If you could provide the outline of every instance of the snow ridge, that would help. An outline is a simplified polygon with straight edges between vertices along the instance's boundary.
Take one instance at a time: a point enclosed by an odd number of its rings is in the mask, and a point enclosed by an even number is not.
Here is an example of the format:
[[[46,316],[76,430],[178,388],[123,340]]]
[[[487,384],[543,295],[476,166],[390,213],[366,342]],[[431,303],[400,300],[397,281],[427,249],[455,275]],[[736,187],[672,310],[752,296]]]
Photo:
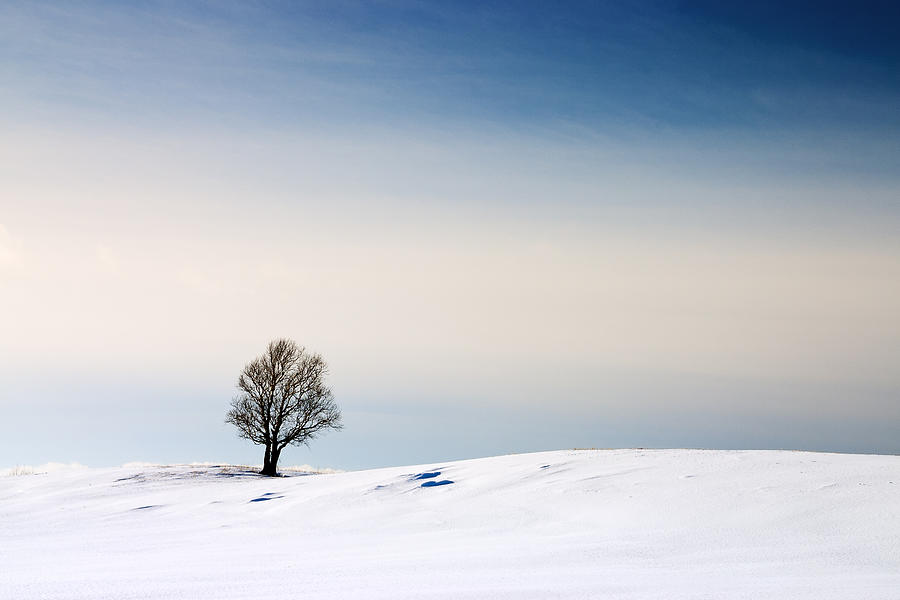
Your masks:
[[[38,476],[0,478],[0,597],[21,599],[138,598],[219,599],[273,597],[339,598],[771,598],[896,600],[900,584],[900,457],[775,451],[631,450],[559,451],[333,474],[290,473],[282,478],[261,478],[249,468],[214,465],[127,466],[108,469],[61,469]]]

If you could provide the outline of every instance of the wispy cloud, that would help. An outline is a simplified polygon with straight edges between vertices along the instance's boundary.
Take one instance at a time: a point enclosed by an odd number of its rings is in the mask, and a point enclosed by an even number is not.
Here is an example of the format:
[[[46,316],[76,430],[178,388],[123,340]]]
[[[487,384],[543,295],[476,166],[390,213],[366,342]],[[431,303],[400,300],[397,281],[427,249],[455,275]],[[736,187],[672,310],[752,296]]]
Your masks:
[[[743,20],[704,4],[685,11],[662,4],[643,7],[609,4],[445,7],[438,9],[404,3],[304,5],[167,4],[126,5],[92,2],[5,6],[0,26],[7,51],[1,64],[7,80],[5,103],[19,113],[50,115],[75,114],[153,127],[183,127],[193,123],[320,127],[436,122],[455,126],[468,122],[493,123],[516,129],[572,120],[599,132],[624,128],[694,130],[729,127],[752,131],[792,128],[811,130],[840,119],[844,126],[882,134],[886,125],[896,132],[897,85],[893,83],[898,54],[880,28],[880,40],[857,52],[845,45],[846,35],[791,38],[773,34],[762,9]],[[802,15],[784,10],[804,31]]]

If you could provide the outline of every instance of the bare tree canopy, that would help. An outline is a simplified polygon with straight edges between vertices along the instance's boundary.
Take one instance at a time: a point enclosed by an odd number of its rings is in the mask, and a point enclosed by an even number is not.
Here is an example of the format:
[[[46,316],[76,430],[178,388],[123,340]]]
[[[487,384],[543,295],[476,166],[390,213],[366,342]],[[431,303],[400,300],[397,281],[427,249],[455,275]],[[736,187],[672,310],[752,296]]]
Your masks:
[[[289,444],[307,444],[325,430],[342,428],[340,411],[333,398],[332,390],[324,383],[328,368],[321,355],[307,352],[305,348],[288,339],[280,339],[270,342],[265,352],[244,367],[237,382],[239,393],[232,401],[226,420],[237,427],[239,436],[266,447],[262,474],[273,476],[277,474],[277,464],[281,451]]]

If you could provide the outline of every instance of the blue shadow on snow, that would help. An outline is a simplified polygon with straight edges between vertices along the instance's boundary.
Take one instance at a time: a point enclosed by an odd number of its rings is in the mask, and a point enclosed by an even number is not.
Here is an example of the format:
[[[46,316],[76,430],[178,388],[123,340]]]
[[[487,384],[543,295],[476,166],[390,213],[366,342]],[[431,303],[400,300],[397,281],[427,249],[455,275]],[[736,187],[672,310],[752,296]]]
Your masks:
[[[452,484],[455,483],[451,480],[443,480],[439,481],[427,481],[422,483],[420,487],[433,487]]]
[[[274,496],[269,494],[265,494],[261,497],[255,498],[256,499],[252,499],[248,502],[259,502],[268,501],[274,499],[282,498],[285,496]]]

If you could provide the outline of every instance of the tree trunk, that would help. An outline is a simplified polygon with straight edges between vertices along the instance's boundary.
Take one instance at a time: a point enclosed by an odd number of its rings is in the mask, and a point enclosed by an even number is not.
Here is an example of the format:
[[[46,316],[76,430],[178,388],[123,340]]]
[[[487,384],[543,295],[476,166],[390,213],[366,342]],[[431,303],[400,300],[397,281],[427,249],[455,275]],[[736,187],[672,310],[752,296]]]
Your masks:
[[[271,457],[271,473],[266,474],[273,476],[277,476],[277,465],[280,455],[280,450],[273,446]]]
[[[266,444],[263,468],[260,473],[263,475],[272,476],[276,476],[277,458],[272,461],[273,452],[273,448],[271,444]]]

